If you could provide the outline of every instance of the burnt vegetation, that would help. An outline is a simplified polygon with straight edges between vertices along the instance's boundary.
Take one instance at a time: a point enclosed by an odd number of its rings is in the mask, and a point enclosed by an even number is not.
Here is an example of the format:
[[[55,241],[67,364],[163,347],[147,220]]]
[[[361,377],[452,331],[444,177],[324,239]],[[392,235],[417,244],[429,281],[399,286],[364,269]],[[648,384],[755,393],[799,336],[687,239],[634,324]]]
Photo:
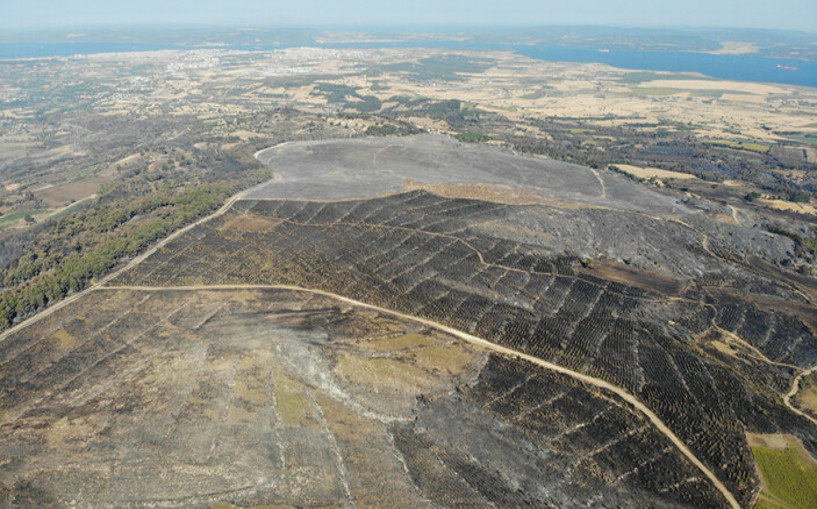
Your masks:
[[[223,284],[284,284],[323,290],[445,324],[621,387],[649,406],[746,506],[760,487],[746,433],[789,433],[799,438],[812,455],[817,454],[817,426],[786,408],[782,400],[797,373],[817,363],[814,264],[817,259],[817,230],[797,212],[768,213],[784,222],[752,213],[766,197],[808,203],[817,187],[812,134],[780,131],[776,141],[751,142],[734,129],[734,140],[695,135],[700,126],[669,120],[647,123],[642,117],[556,118],[503,115],[507,107],[389,92],[386,77],[393,73],[418,86],[458,83],[495,65],[493,60],[460,55],[440,55],[414,61],[372,65],[361,71],[367,87],[344,85],[342,76],[317,74],[238,77],[226,84],[203,80],[181,98],[153,100],[149,93],[177,80],[171,64],[107,65],[107,77],[82,76],[68,62],[4,62],[14,94],[7,106],[32,108],[30,119],[0,119],[0,128],[28,140],[3,158],[2,180],[20,186],[0,194],[5,220],[20,217],[25,229],[0,230],[0,331],[97,282],[172,232],[216,210],[230,195],[270,178],[270,171],[253,157],[256,151],[281,142],[362,136],[407,136],[425,130],[412,122],[419,116],[462,142],[491,144],[601,169],[620,162],[693,174],[702,181],[666,181],[687,194],[660,191],[714,217],[733,202],[750,207],[743,219],[733,210],[734,226],[713,226],[692,213],[675,222],[626,211],[510,205],[412,192],[377,199],[331,202],[244,200],[219,217],[190,230],[111,283],[160,287]],[[440,504],[557,505],[724,505],[720,494],[643,417],[610,395],[514,360],[492,356],[477,378],[452,390],[420,396],[410,418],[393,425],[382,439],[387,458],[400,451],[417,493]],[[107,309],[98,291],[82,313],[56,312],[34,327],[17,330],[0,344],[0,408],[12,469],[24,462],[22,443],[37,453],[47,441],[39,433],[67,415],[80,422],[98,410],[92,407],[36,407],[53,385],[79,392],[53,398],[82,400],[88,373],[107,388],[141,358],[142,348],[169,357],[188,350],[187,337],[210,341],[238,325],[232,318],[213,334],[196,335],[221,309],[218,302],[185,325],[175,319],[188,313],[171,299],[112,299]],[[96,196],[47,219],[38,186],[93,181]],[[24,505],[52,503],[52,495],[24,476],[0,486],[0,496]],[[150,392],[101,400],[102,413],[123,422],[149,407]],[[351,322],[328,303],[294,328],[300,331],[322,324],[332,337]],[[205,379],[198,403],[227,402],[234,384],[214,387]],[[200,466],[211,444],[197,443],[193,452],[179,439],[179,455]],[[340,446],[355,461],[371,451],[321,436],[333,456]],[[286,106],[287,92],[309,86],[306,108],[311,114]],[[106,444],[108,427],[93,438],[103,445],[97,451],[78,440],[77,451],[95,454],[122,446],[115,439]],[[163,450],[164,440],[142,429],[134,443]],[[235,54],[219,68],[229,71],[253,63],[253,56]],[[622,79],[630,83],[660,79],[655,73],[630,73]],[[171,429],[190,415],[168,413],[162,416]],[[258,318],[270,304],[259,297],[256,310],[240,317]],[[347,503],[338,484],[325,504]],[[209,420],[204,412],[193,420],[193,438]],[[186,111],[188,104],[217,105],[205,114]],[[303,376],[304,394],[318,395],[312,381]],[[739,189],[714,184],[725,180],[742,180]],[[151,334],[177,348],[170,356]],[[605,187],[602,171],[584,175]],[[284,499],[236,497],[234,503]],[[237,297],[232,311],[243,314],[246,303]],[[443,425],[453,418],[463,426],[455,432]],[[332,367],[348,344],[328,356]],[[135,107],[115,107],[123,94]],[[534,96],[550,94],[546,84]]]
[[[817,428],[782,405],[780,395],[786,392],[797,367],[807,367],[817,361],[817,340],[812,329],[794,314],[756,306],[749,297],[725,297],[722,291],[730,286],[730,279],[713,271],[672,295],[594,276],[592,270],[577,272],[582,260],[569,256],[552,257],[530,244],[485,235],[474,226],[504,217],[514,206],[470,200],[447,199],[421,191],[379,199],[333,203],[298,201],[243,201],[235,205],[234,211],[193,230],[118,279],[114,284],[161,285],[236,283],[289,284],[320,289],[439,322],[623,387],[649,406],[746,504],[759,486],[745,432],[787,432],[800,437],[812,453],[817,452]],[[729,354],[717,347],[731,331],[749,344],[735,346]],[[262,225],[245,232],[239,224],[250,217],[260,219]],[[776,291],[773,281],[755,287],[758,292]]]
[[[476,382],[447,397],[420,400],[415,423],[395,429],[395,443],[406,459],[408,468],[424,496],[446,506],[479,504],[486,500],[506,506],[549,505],[574,506],[651,504],[708,507],[722,506],[725,502],[709,483],[697,475],[689,475],[691,465],[679,456],[673,445],[640,417],[615,403],[609,396],[562,375],[537,371],[536,366],[492,355]],[[513,457],[539,474],[537,478],[508,475],[504,463],[514,463]],[[457,433],[453,433],[440,424],[452,420],[458,423]],[[546,456],[529,451],[549,451]],[[486,428],[494,430],[491,434],[480,432]]]
[[[304,500],[323,505],[425,506],[429,500],[442,505],[586,506],[639,505],[722,507],[726,501],[683,455],[640,414],[613,395],[515,358],[493,355],[419,324],[303,292],[282,289],[100,290],[9,336],[0,345],[0,431],[0,452],[14,459],[1,466],[0,494],[13,505],[66,505],[72,500],[93,505],[141,505],[158,500],[167,505],[203,505],[228,501],[238,505],[297,504]],[[33,468],[57,459],[65,462],[58,469]],[[469,360],[463,364],[447,362],[448,356]],[[362,366],[374,376],[355,377]],[[353,358],[355,373],[341,368]],[[315,368],[321,369],[323,383],[314,379]]]

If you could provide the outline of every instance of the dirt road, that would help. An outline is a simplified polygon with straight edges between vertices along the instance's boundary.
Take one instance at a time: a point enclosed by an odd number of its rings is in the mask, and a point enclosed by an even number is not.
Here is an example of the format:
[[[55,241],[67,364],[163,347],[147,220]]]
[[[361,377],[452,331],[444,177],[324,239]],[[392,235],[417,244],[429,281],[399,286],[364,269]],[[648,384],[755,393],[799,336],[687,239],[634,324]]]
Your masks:
[[[724,496],[733,508],[740,508],[739,502],[711,470],[700,461],[681,439],[677,437],[663,421],[651,410],[627,391],[606,381],[579,373],[536,357],[515,351],[461,331],[435,322],[395,311],[320,290],[288,285],[210,285],[206,286],[150,287],[142,286],[120,286],[94,287],[95,291],[127,290],[132,291],[156,291],[160,290],[183,291],[260,289],[282,289],[309,293],[329,297],[359,307],[369,309],[403,319],[414,321],[447,333],[496,353],[525,360],[543,368],[565,375],[615,394],[638,410],[688,458],[714,485]]]

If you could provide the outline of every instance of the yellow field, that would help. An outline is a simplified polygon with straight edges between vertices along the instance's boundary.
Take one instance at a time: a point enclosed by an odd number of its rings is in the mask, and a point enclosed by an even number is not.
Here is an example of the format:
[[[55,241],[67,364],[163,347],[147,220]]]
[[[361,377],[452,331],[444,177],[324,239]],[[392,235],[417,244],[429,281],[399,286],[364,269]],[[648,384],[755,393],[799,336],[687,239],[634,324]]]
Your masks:
[[[696,176],[689,174],[655,168],[645,167],[647,168],[624,164],[616,164],[615,166],[622,171],[638,178],[647,179],[653,178],[662,179],[696,179]]]
[[[790,435],[777,434],[769,435],[746,434],[757,464],[762,484],[762,488],[756,504],[757,508],[813,508],[817,499],[817,462],[807,453],[798,439]]]
[[[806,214],[813,214],[817,215],[817,209],[813,205],[800,203],[796,203],[783,200],[761,199],[759,202],[771,208],[796,212]]]

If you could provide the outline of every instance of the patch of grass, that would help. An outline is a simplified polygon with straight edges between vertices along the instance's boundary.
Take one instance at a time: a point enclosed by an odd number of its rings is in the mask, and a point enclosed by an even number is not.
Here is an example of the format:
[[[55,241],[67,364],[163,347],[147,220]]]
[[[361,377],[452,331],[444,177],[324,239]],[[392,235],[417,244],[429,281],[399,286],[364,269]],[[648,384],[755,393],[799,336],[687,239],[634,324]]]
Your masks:
[[[370,112],[378,110],[382,107],[381,101],[374,96],[365,96],[358,94],[359,87],[351,87],[346,85],[330,83],[318,83],[315,87],[315,93],[323,95],[329,104],[342,104],[345,109],[355,109],[361,112]],[[349,101],[348,96],[360,100],[358,101]]]
[[[674,95],[682,93],[687,92],[687,90],[675,88],[655,87],[640,87],[631,89],[631,93],[634,95],[659,96],[665,96]]]
[[[425,103],[418,107],[415,107],[411,104],[406,105],[414,109],[413,113],[423,115],[427,115],[433,118],[444,119],[451,115],[459,115],[462,107],[462,102],[453,98],[452,100]]]
[[[480,133],[470,132],[467,132],[456,135],[457,139],[464,142],[473,143],[477,143],[487,141],[490,139],[489,137]]]
[[[725,94],[747,94],[744,92],[721,89],[707,90],[709,89],[701,90],[680,88],[658,87],[638,87],[631,89],[633,95],[659,96],[667,96],[681,94],[687,94],[691,97],[696,97],[714,99],[719,99]]]
[[[413,333],[392,337],[385,338],[371,342],[369,346],[374,350],[383,351],[388,351],[399,350],[416,347],[431,346],[439,341],[427,335],[421,334]]]
[[[94,199],[94,197],[86,197],[71,204],[64,208],[60,213],[64,215],[75,211],[82,206],[88,202]]]
[[[374,81],[370,87],[370,90],[375,91],[383,91],[390,90],[391,87],[384,83],[379,81]]]
[[[458,73],[480,73],[494,64],[494,60],[482,58],[476,58],[460,55],[444,55],[426,58],[416,62],[411,62],[392,64],[381,66],[378,70],[389,72],[404,72],[414,79],[423,80],[459,81],[463,79]]]
[[[817,134],[813,133],[808,133],[810,134],[786,135],[786,138],[790,140],[812,145],[817,145]]]
[[[510,106],[503,106],[492,104],[484,104],[484,107],[487,108],[503,111],[508,112],[514,112],[518,111],[516,107]]]
[[[474,359],[474,355],[460,345],[443,346],[431,347],[416,351],[413,355],[418,365],[436,372],[441,371],[456,375],[463,372]]]
[[[531,100],[539,99],[546,96],[549,90],[553,90],[554,87],[548,85],[544,85],[539,87],[536,91],[521,96],[521,98]]]
[[[765,493],[761,493],[758,497],[757,501],[753,509],[791,509],[791,506],[780,501],[772,497]]]
[[[245,401],[254,404],[264,404],[268,402],[268,398],[266,392],[263,387],[256,386],[256,384],[248,385],[246,381],[238,379],[235,384],[234,389],[236,396]]]
[[[814,416],[817,416],[817,373],[802,378],[800,389],[795,399],[795,404],[802,410]]]
[[[8,214],[4,216],[0,217],[0,230],[19,220],[23,218],[27,215],[35,216],[44,214],[50,212],[49,210],[45,209],[35,209],[33,210],[21,211]]]
[[[719,140],[710,142],[711,145],[718,146],[722,146],[732,148],[760,153],[766,153],[769,149],[769,145],[768,145],[741,140]]]
[[[699,97],[720,99],[724,94],[740,94],[743,92],[735,92],[727,90],[691,90],[688,94],[692,97]]]
[[[430,390],[434,385],[435,379],[422,369],[405,360],[389,359],[383,358],[365,359],[350,354],[340,353],[337,358],[337,363],[335,369],[336,374],[342,378],[352,383],[387,390],[402,391],[409,387],[418,387],[422,390]]]
[[[96,164],[84,168],[77,171],[70,175],[70,180],[76,180],[90,177],[97,173],[98,169],[99,171],[103,165],[101,164]]]
[[[65,328],[61,327],[50,336],[50,338],[59,349],[65,351],[70,350],[75,347],[77,343],[77,339],[65,330]]]
[[[317,426],[317,422],[312,414],[310,404],[303,392],[305,388],[284,375],[275,378],[274,389],[276,401],[276,408],[279,416],[284,424],[296,427]]]
[[[272,88],[282,87],[286,89],[298,88],[312,84],[318,80],[333,80],[338,78],[340,76],[329,74],[306,74],[298,76],[288,76],[277,78],[272,78],[267,81],[267,85]]]
[[[799,508],[812,508],[817,500],[817,467],[811,459],[804,457],[804,453],[791,441],[785,449],[777,449],[765,447],[752,447],[752,451],[766,486],[761,494],[758,506],[759,508],[761,499],[765,503],[765,507],[773,507],[789,505]]]
[[[633,72],[623,75],[620,79],[621,82],[629,84],[637,84],[657,80],[671,80],[675,81],[680,80],[705,80],[710,81],[715,79],[704,76],[696,76],[684,74],[662,74],[651,72]]]

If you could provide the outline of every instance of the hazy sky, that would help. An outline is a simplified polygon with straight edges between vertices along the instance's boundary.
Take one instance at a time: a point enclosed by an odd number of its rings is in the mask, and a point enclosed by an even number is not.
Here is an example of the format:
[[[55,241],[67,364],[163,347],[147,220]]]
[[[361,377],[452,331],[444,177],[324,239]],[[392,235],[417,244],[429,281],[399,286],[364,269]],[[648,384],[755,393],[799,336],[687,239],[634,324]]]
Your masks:
[[[817,0],[500,0],[409,0],[387,1],[365,0],[42,0],[0,0],[0,28],[78,27],[112,24],[179,23],[201,24],[294,26],[361,25],[397,26],[402,25],[456,25],[460,26],[539,25],[684,26],[778,28],[817,32]]]

